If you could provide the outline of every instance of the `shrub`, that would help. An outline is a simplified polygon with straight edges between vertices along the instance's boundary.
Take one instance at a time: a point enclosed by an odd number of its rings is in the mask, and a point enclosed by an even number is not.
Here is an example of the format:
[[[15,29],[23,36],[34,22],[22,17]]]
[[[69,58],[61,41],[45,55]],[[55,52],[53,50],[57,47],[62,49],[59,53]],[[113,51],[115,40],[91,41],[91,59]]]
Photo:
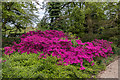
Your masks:
[[[65,65],[73,64],[77,64],[80,63],[81,68],[79,69],[84,70],[85,68],[85,66],[83,66],[83,60],[85,60],[92,64],[95,64],[90,62],[92,62],[94,57],[106,57],[112,53],[111,42],[109,42],[106,40],[99,40],[95,39],[94,41],[90,42],[81,43],[83,42],[79,39],[75,40],[77,44],[73,45],[73,43],[69,40],[67,35],[61,31],[51,30],[47,30],[45,31],[40,31],[34,32],[36,31],[31,31],[27,33],[22,35],[21,38],[21,42],[18,44],[17,45],[14,41],[14,45],[11,47],[5,47],[5,54],[8,55],[16,51],[20,52],[21,54],[27,52],[27,54],[32,53],[34,53],[39,54],[37,53],[43,51],[43,54],[41,54],[40,53],[39,58],[46,58],[46,57],[51,55],[52,53],[52,56],[56,56],[57,58],[61,58],[61,60],[59,60],[59,63]],[[62,39],[60,38],[64,38],[64,40]]]
[[[32,54],[32,53],[28,55],[25,53],[21,54],[15,53],[14,55],[12,54],[9,58],[5,58],[7,61],[3,63],[2,64],[2,73],[3,79],[6,78],[37,78],[41,79],[46,78],[78,78],[76,79],[83,78],[91,78],[92,76],[97,74],[100,70],[104,70],[104,65],[100,64],[99,66],[94,60],[94,66],[91,66],[90,63],[87,62],[83,65],[85,66],[86,64],[86,70],[81,71],[80,69],[79,71],[79,65],[71,65],[65,66],[61,65],[57,65],[57,61],[60,60],[55,57],[49,56],[45,59],[38,59],[38,55],[40,54]]]
[[[14,40],[17,44],[18,43],[20,42],[20,38],[18,36],[17,38],[13,37],[9,38],[5,37],[2,37],[2,47],[10,46],[13,45]]]
[[[91,34],[85,33],[87,34],[83,34],[85,35],[80,39],[84,42],[90,42],[94,40],[94,39],[98,39],[99,37],[99,35],[97,34]]]

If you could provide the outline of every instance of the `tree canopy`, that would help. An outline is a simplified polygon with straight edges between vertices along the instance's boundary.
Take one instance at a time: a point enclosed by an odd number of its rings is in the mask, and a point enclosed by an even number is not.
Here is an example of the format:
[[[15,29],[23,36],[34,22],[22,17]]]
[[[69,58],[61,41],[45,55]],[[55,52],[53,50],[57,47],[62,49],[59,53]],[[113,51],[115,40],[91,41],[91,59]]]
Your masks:
[[[31,2],[3,2],[2,5],[2,32],[5,33],[5,34],[14,32],[15,33],[20,32],[28,26],[26,25],[30,25],[30,27],[33,23],[37,23],[37,29],[44,30],[58,30],[63,31],[67,33],[71,33],[76,36],[78,36],[84,41],[91,41],[96,38],[102,39],[106,39],[114,42],[119,45],[120,43],[120,1],[118,2],[47,2],[43,2],[42,5],[45,10],[45,12],[43,17],[40,21],[35,13],[35,11],[39,11],[41,9],[38,9],[36,5]],[[39,2],[36,1],[37,4],[40,5]]]
[[[57,30],[61,30],[65,32],[71,32],[75,35],[80,37],[84,41],[90,41],[94,39],[95,38],[100,38],[110,40],[117,42],[119,42],[120,28],[119,22],[120,10],[120,1],[118,2],[83,2],[50,2],[46,3],[46,11],[45,15],[49,15],[44,17],[38,25],[38,28],[40,24],[42,24],[41,28]]]
[[[14,32],[16,33],[17,31],[21,31],[21,30],[26,28],[28,24],[29,24],[29,25],[34,23],[38,21],[38,16],[33,12],[36,11],[37,11],[37,9],[35,5],[34,5],[30,2],[2,2],[2,31],[5,32],[9,31],[10,32]]]

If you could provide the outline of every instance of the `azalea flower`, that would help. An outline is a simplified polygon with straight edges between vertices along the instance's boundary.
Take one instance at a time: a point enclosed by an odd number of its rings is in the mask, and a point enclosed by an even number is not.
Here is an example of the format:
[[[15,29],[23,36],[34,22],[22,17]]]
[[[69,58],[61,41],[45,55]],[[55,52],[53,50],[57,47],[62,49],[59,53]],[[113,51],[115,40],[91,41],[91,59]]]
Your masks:
[[[6,60],[2,61],[5,62],[6,62]]]
[[[2,61],[2,59],[0,59],[0,64]]]
[[[95,64],[93,63],[90,65],[93,66]]]
[[[86,68],[82,66],[82,67],[78,69],[83,70]]]
[[[80,44],[83,42],[80,40],[76,40],[77,43]]]
[[[62,64],[65,66],[66,66],[69,64],[67,63]]]

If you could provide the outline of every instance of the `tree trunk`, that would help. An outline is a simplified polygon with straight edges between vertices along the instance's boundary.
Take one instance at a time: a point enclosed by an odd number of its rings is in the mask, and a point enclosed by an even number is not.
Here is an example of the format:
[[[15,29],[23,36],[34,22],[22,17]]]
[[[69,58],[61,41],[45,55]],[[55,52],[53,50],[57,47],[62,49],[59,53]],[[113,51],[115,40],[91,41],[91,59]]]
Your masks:
[[[88,14],[87,19],[88,31],[88,32],[90,35],[93,34],[93,29],[92,20],[90,14]]]

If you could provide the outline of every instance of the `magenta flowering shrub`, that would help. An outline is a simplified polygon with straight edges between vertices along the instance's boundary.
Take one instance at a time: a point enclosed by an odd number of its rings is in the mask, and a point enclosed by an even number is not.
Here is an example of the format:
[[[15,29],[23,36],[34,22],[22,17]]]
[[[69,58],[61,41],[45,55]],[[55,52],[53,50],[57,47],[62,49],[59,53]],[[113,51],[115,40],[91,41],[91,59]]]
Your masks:
[[[4,47],[5,53],[7,55],[8,55],[14,52],[15,51],[17,51],[12,47]]]
[[[17,45],[15,41],[14,44],[12,47],[5,47],[5,54],[8,55],[16,51],[20,52],[21,54],[27,52],[27,54],[32,53],[36,53],[43,51],[43,54],[41,54],[40,53],[39,58],[45,58],[50,55],[55,56],[58,58],[60,58],[59,63],[60,64],[66,65],[71,64],[76,64],[80,63],[81,68],[79,69],[84,70],[85,68],[83,66],[83,60],[85,60],[89,62],[92,62],[94,57],[98,56],[99,57],[108,57],[106,56],[111,54],[109,53],[113,53],[112,50],[111,46],[111,42],[109,42],[106,40],[99,40],[95,39],[95,40],[91,42],[87,42],[83,43],[82,42],[81,40],[77,40],[75,41],[79,44],[78,45],[77,47],[73,47],[72,44],[71,40],[69,40],[67,35],[61,31],[53,30],[48,30],[44,31],[40,31],[34,32],[36,31],[31,31],[27,33],[22,35],[20,38],[21,38],[21,42],[18,44]],[[62,38],[65,38],[65,40],[60,39]],[[94,64],[95,63],[90,64],[93,66]]]
[[[28,55],[31,51],[31,53],[36,53],[36,55],[38,51],[46,51],[46,47],[47,49],[51,44],[55,44],[57,40],[61,38],[62,37],[66,37],[67,38],[67,36],[65,36],[65,34],[61,31],[51,30],[49,31],[47,30],[43,32],[41,31],[36,31],[38,32],[33,31],[27,32],[29,33],[24,34],[19,38],[21,38],[21,42],[18,44],[17,45],[15,41],[14,44],[12,47],[5,47],[5,54],[8,55],[12,53],[14,52],[12,51],[16,51],[21,52],[21,54],[25,52],[27,52]]]

